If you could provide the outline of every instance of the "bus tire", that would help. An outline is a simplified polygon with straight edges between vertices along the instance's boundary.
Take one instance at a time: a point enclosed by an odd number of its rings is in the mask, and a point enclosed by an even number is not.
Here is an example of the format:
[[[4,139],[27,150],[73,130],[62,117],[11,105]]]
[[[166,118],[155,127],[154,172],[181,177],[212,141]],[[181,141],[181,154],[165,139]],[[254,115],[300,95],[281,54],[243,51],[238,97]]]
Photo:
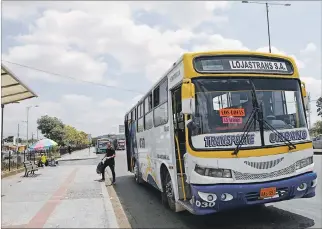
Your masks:
[[[176,206],[174,193],[173,186],[172,182],[171,177],[168,171],[167,171],[165,175],[164,184],[164,192],[163,190],[162,195],[163,193],[162,200],[165,205],[165,201],[167,202],[168,206],[171,210],[176,211]]]
[[[134,169],[134,178],[136,183],[138,184],[142,184],[143,182],[143,180],[140,174],[139,168],[137,162],[135,162]]]

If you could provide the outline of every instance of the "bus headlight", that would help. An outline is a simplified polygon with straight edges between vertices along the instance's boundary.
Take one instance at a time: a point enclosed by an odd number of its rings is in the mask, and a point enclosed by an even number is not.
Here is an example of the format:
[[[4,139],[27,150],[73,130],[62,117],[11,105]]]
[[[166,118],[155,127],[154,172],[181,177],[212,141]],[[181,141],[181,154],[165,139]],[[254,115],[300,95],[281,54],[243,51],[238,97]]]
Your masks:
[[[207,168],[201,167],[197,165],[195,167],[195,172],[199,174],[199,175],[206,176],[222,178],[232,178],[232,174],[230,169],[219,169]]]
[[[313,163],[313,156],[303,159],[300,160],[296,162],[296,170],[298,170],[307,166]]]

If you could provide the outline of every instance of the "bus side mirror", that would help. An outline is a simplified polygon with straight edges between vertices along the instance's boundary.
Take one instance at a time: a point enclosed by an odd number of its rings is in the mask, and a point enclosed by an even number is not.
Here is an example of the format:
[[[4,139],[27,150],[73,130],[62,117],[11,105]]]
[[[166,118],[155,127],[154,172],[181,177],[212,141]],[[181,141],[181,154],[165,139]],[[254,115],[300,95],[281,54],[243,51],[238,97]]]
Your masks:
[[[304,82],[301,82],[301,88],[303,97],[307,97],[306,87]]]
[[[183,82],[181,90],[182,102],[182,113],[185,114],[193,114],[195,111],[195,86],[191,81],[191,79],[184,79]]]

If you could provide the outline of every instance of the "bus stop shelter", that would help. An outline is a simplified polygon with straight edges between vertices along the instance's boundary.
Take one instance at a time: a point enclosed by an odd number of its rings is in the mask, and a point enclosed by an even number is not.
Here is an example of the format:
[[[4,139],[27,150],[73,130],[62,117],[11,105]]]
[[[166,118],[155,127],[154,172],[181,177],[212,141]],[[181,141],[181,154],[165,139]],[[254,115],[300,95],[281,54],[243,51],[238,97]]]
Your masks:
[[[14,103],[18,103],[21,101],[32,98],[37,97],[38,97],[35,93],[17,78],[7,67],[2,64],[1,65],[1,145],[3,145],[3,123],[4,107],[9,104]]]

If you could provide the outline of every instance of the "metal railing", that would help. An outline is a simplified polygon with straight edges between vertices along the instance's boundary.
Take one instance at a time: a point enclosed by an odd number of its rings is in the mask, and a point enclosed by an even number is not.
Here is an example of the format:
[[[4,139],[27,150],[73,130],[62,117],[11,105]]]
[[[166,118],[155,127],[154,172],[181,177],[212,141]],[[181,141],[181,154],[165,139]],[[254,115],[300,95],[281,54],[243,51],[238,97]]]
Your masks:
[[[45,154],[48,159],[52,157],[56,158],[68,153],[68,147],[60,147],[59,149],[53,150],[55,149],[43,150],[35,150],[20,152],[2,152],[1,159],[1,168],[2,172],[7,172],[23,168],[23,162],[28,161],[32,161],[36,164],[38,162],[41,156],[41,154]],[[77,146],[70,147],[72,152],[88,148],[88,145],[79,145]]]

